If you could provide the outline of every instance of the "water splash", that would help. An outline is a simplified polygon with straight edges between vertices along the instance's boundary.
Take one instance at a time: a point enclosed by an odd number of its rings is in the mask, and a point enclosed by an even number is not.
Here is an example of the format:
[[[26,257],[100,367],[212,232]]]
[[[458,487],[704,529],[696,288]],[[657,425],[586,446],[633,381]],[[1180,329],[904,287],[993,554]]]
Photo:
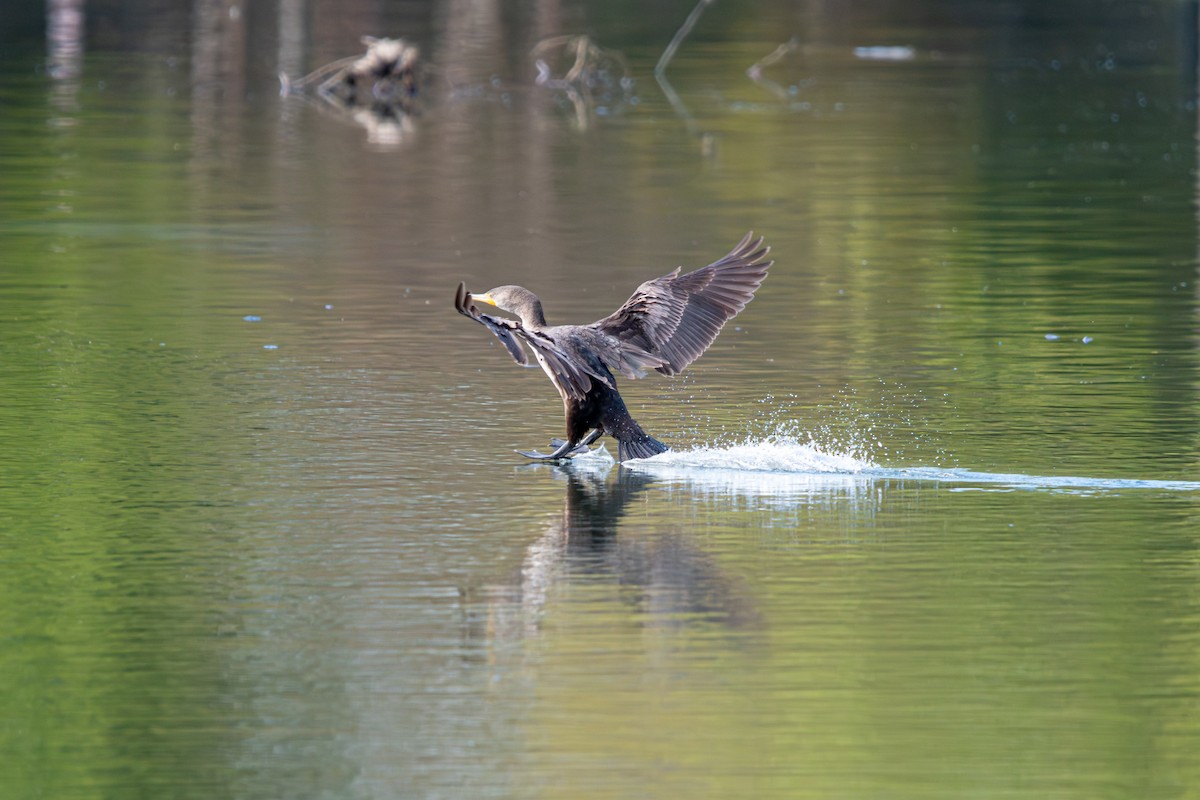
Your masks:
[[[886,483],[945,485],[949,491],[979,491],[1002,492],[1034,490],[1076,494],[1107,493],[1130,490],[1200,492],[1200,481],[994,473],[961,468],[957,458],[947,453],[938,437],[928,433],[919,409],[928,402],[948,402],[945,397],[930,399],[909,392],[903,385],[883,382],[861,390],[847,386],[835,393],[830,401],[809,406],[795,394],[763,396],[752,419],[735,434],[690,407],[695,387],[686,377],[671,388],[677,402],[681,392],[690,392],[684,400],[684,439],[703,442],[690,447],[684,446],[650,458],[625,462],[624,466],[675,483],[685,483],[710,492],[769,497],[779,501],[871,493]],[[921,467],[882,467],[881,461],[925,462]],[[805,418],[821,420],[817,427],[808,427]]]
[[[689,450],[673,450],[645,459],[638,460],[629,464],[686,469],[718,469],[762,472],[821,474],[829,473],[855,474],[874,468],[872,463],[849,453],[827,452],[811,441],[803,443],[783,437],[773,437],[760,441],[748,441],[730,446],[702,446]]]
[[[624,466],[667,480],[695,484],[710,491],[724,489],[737,494],[790,497],[857,491],[874,484],[894,482],[948,485],[951,491],[997,491],[1046,490],[1063,493],[1088,494],[1135,490],[1200,492],[1200,482],[1133,478],[1104,478],[984,472],[958,468],[920,467],[886,467],[852,453],[827,450],[813,442],[802,442],[774,436],[759,440],[749,440],[730,446],[704,445],[688,450],[673,450],[649,458],[624,462]]]
[[[706,445],[689,450],[673,450],[646,459],[624,462],[625,467],[647,474],[668,484],[682,484],[693,490],[713,497],[754,499],[778,507],[821,504],[848,499],[856,503],[871,492],[873,463],[842,452],[829,452],[810,442],[800,442],[776,437],[770,440],[744,442],[726,447]]]

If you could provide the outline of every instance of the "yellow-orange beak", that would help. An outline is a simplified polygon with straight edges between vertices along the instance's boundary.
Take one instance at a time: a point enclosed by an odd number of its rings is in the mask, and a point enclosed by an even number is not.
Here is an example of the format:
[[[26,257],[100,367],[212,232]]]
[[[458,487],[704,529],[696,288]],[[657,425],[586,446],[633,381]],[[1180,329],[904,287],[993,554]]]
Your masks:
[[[489,293],[485,292],[484,293],[476,294],[472,293],[471,296],[472,300],[483,302],[495,306],[496,304],[495,300],[491,297]]]

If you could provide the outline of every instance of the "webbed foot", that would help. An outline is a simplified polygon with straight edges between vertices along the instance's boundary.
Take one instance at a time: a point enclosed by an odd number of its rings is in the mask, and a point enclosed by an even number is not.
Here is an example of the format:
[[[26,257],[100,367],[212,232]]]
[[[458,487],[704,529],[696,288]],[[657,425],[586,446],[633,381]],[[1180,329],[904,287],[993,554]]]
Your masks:
[[[518,454],[534,460],[556,460],[569,458],[590,452],[589,445],[602,435],[602,431],[593,430],[579,442],[574,444],[567,440],[555,437],[551,439],[550,446],[555,449],[550,453],[542,453],[538,451],[527,451],[515,450]]]
[[[561,453],[557,451],[550,453],[544,453],[532,450],[529,451],[515,450],[513,451],[527,458],[535,460],[563,460],[569,458],[574,455],[574,451]]]
[[[516,450],[517,453],[528,458],[538,460],[556,460],[570,457],[577,446],[573,443],[563,440],[555,440],[550,444],[555,447],[555,441],[560,442],[552,453],[542,453],[538,451],[524,451]]]
[[[552,458],[547,454],[541,453],[537,451],[530,451],[514,450],[514,452],[527,458],[533,460],[546,460]]]

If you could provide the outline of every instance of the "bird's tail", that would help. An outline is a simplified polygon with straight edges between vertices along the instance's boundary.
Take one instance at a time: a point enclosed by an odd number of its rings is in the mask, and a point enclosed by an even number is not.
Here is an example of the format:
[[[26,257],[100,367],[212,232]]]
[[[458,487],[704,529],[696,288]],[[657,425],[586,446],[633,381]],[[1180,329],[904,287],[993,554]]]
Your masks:
[[[605,394],[601,399],[603,405],[602,428],[605,433],[618,441],[618,460],[622,462],[632,459],[648,458],[668,450],[668,447],[645,432],[629,413],[622,399],[614,390]]]
[[[643,431],[638,430],[637,432],[624,438],[618,438],[618,460],[622,462],[632,459],[647,458],[669,450],[668,446]]]

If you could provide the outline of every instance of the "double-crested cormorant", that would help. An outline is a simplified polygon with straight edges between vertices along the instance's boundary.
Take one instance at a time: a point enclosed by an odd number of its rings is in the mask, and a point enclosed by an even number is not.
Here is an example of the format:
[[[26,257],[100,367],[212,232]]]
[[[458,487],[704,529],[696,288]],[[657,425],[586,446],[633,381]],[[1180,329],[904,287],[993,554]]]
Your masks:
[[[753,297],[773,262],[765,259],[770,249],[749,232],[729,254],[706,267],[681,275],[681,268],[642,284],[617,312],[589,325],[547,326],[540,298],[521,286],[505,285],[473,296],[461,282],[456,293],[456,310],[488,327],[519,365],[529,365],[523,342],[528,345],[564,401],[567,439],[551,441],[556,450],[548,454],[516,451],[535,459],[557,459],[581,452],[604,433],[617,439],[619,460],[648,457],[668,450],[667,446],[650,436],[631,417],[617,389],[614,372],[633,378],[643,377],[649,368],[666,375],[676,375],[706,351],[726,322],[740,312]],[[482,301],[518,316],[519,321],[480,313],[472,301]]]

